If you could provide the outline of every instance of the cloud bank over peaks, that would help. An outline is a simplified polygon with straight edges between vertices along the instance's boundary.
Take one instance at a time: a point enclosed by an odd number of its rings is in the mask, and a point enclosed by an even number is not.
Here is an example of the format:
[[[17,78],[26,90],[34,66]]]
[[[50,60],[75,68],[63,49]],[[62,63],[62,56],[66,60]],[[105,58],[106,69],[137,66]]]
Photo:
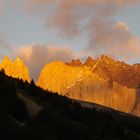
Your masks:
[[[67,62],[74,58],[75,58],[75,54],[74,54],[73,50],[66,46],[60,46],[48,45],[34,44],[30,44],[32,45],[27,45],[19,47],[16,50],[15,48],[14,54],[18,57],[22,59],[28,67],[31,73],[30,72],[31,77],[32,77],[36,80],[38,77],[40,73],[42,68],[44,67],[46,63],[48,63],[52,61],[60,61]]]
[[[42,10],[42,16],[46,11],[48,14],[46,17],[46,22],[47,22],[46,26],[50,29],[50,27],[57,30],[63,37],[70,38],[74,38],[82,34],[87,34],[86,42],[88,42],[83,51],[83,55],[89,54],[92,56],[98,56],[102,54],[107,54],[112,56],[116,58],[120,58],[126,61],[131,61],[136,60],[140,53],[140,44],[138,38],[132,34],[127,24],[122,21],[116,21],[115,16],[128,6],[132,6],[140,4],[140,0],[69,0],[71,1],[65,0],[54,0],[56,1],[48,0],[31,0],[27,2],[29,2],[31,7],[38,7],[38,11],[41,13]],[[79,45],[79,50],[81,49]]]

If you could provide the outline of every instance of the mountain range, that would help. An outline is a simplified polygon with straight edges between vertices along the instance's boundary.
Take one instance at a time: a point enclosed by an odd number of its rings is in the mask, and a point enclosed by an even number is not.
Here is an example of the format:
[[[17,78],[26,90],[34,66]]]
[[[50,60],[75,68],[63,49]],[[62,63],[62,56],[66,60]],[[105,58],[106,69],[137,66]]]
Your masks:
[[[139,116],[140,116],[140,104],[139,90],[138,86],[140,82],[140,64],[130,65],[120,61],[117,61],[107,56],[104,55],[97,59],[93,59],[92,57],[88,57],[84,63],[79,60],[73,60],[69,63],[65,63],[58,61],[53,62],[46,64],[44,68],[43,68],[36,84],[40,87],[46,90],[59,93],[60,95],[64,95],[70,98],[75,99],[91,102],[103,105],[121,111]],[[29,73],[27,68],[22,61],[18,58],[13,62],[7,57],[5,57],[0,65],[0,69],[4,69],[6,74],[15,78],[23,79],[25,81],[30,81]]]

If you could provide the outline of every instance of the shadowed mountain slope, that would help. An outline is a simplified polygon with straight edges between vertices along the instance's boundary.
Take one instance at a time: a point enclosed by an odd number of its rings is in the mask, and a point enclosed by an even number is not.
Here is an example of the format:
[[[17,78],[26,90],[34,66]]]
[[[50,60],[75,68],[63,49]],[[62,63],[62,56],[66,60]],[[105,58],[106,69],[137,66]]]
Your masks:
[[[49,140],[78,140],[76,139],[85,140],[91,140],[95,139],[102,140],[107,140],[111,139],[116,140],[136,140],[140,139],[140,119],[136,117],[101,106],[96,104],[92,104],[90,108],[82,107],[80,106],[87,103],[75,100],[74,101],[63,96],[61,96],[56,93],[52,93],[43,90],[36,86],[32,80],[31,84],[30,84],[21,80],[11,78],[7,76],[2,72],[0,72],[0,102],[1,100],[0,109],[0,130],[1,132],[0,139],[5,140],[19,140],[31,139],[38,140],[36,139]],[[32,110],[34,112],[36,107],[37,114],[31,115]],[[28,105],[32,104],[33,108]]]

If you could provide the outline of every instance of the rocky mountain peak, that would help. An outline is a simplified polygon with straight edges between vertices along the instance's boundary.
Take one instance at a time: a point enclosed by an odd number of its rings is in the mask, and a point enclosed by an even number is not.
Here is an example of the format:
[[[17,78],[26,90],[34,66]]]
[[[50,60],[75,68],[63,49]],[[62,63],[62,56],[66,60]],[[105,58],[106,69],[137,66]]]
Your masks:
[[[70,64],[72,66],[82,66],[83,65],[81,61],[79,60],[81,59],[73,59]]]
[[[108,64],[113,63],[115,63],[117,61],[112,58],[108,56],[104,55],[103,55],[98,59],[101,61],[103,61]]]
[[[11,61],[9,57],[7,56],[5,56],[2,61],[3,64],[7,63],[11,63]]]
[[[93,58],[89,56],[85,62],[84,64],[87,66],[91,67],[95,64],[96,60],[93,60]]]
[[[0,65],[0,70],[3,69],[5,70],[5,72],[7,75],[12,77],[15,78],[23,79],[24,81],[28,80],[26,81],[30,81],[28,69],[24,64],[19,58],[15,59],[16,60],[12,62],[8,56],[5,56]]]
[[[14,62],[17,63],[23,63],[23,62],[20,58],[16,58]]]
[[[20,67],[25,67],[25,65],[23,61],[19,58],[16,58],[13,63],[14,65],[18,65]]]

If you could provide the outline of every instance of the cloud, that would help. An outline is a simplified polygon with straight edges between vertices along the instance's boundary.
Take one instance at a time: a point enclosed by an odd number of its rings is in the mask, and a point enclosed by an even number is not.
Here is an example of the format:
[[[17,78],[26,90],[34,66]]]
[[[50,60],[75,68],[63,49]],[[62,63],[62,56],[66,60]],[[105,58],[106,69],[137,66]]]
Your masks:
[[[59,61],[59,60],[64,62],[68,62],[69,61],[75,57],[74,53],[70,48],[61,46],[55,46],[49,45],[51,46],[36,44],[32,44],[34,45],[30,45],[22,46],[17,49],[15,49],[14,54],[18,57],[22,59],[28,67],[29,68],[31,77],[32,77],[36,80],[38,77],[42,69],[45,65],[45,64],[50,62],[53,61]]]
[[[90,5],[94,5],[102,3],[104,4],[107,3],[113,3],[119,5],[134,4],[139,2],[139,0],[73,0],[69,1],[65,0],[54,0],[56,1],[48,0],[30,0],[30,2],[36,4],[34,3],[43,4],[47,3],[47,4],[51,2],[51,3],[56,2],[60,1],[58,2],[63,3],[70,5],[78,5],[76,4],[80,5],[78,4],[83,5],[83,4],[86,5],[84,4],[88,5],[86,4]]]
[[[87,40],[87,45],[84,50],[81,50],[81,54],[86,55],[91,55],[98,56],[102,54],[107,54],[112,56],[116,58],[122,58],[123,60],[130,61],[135,58],[139,56],[140,45],[137,37],[132,34],[129,28],[126,23],[122,22],[115,21],[114,18],[124,7],[140,4],[140,0],[69,0],[54,0],[56,1],[48,0],[30,0],[30,7],[38,7],[39,12],[45,13],[45,9],[48,14],[46,17],[46,25],[49,29],[51,28],[56,31],[56,28],[59,34],[63,37],[69,38],[73,38],[84,33],[88,35]]]
[[[8,41],[6,40],[5,35],[0,35],[0,48],[5,49],[5,50],[10,49],[10,46]]]
[[[12,46],[7,39],[7,36],[4,34],[0,34],[0,61],[4,56],[4,55],[9,53],[10,51],[11,53],[12,47]]]
[[[2,14],[3,10],[3,2],[4,1],[0,0],[0,16]]]
[[[92,22],[92,25],[88,28],[91,29],[90,35],[91,37],[89,42],[90,46],[85,49],[90,54],[92,55],[93,54],[89,52],[95,52],[94,55],[99,55],[106,54],[118,59],[121,59],[127,61],[133,61],[139,58],[140,54],[140,46],[138,38],[133,35],[132,34],[129,29],[129,28],[126,23],[120,22],[110,24],[106,24],[106,27],[104,24],[105,21],[100,22],[100,25],[98,21],[94,21],[96,22]]]
[[[91,21],[96,20],[98,14],[100,17],[99,16],[100,19],[105,18],[110,19],[115,13],[125,6],[140,3],[140,1],[138,0],[69,0],[54,0],[56,1],[48,0],[30,0],[30,5],[34,6],[38,6],[38,9],[40,9],[39,5],[40,6],[41,4],[43,7],[41,7],[44,13],[43,6],[48,12],[50,8],[46,8],[44,5],[46,4],[46,6],[50,5],[53,9],[49,16],[48,15],[47,23],[49,27],[57,28],[60,32],[61,31],[62,35],[67,36],[73,36],[78,34],[82,32],[83,30],[83,28],[81,26],[82,21],[90,17],[90,18],[87,24],[89,24]],[[51,5],[55,5],[54,7]]]

